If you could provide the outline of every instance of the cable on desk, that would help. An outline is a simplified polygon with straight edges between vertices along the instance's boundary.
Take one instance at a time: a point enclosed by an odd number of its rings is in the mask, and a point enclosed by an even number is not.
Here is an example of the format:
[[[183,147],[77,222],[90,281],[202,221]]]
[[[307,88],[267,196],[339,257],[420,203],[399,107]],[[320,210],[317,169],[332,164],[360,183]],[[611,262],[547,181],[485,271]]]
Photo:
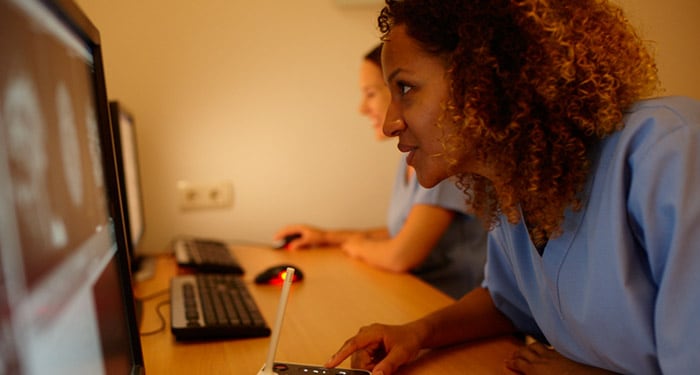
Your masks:
[[[157,329],[149,331],[141,332],[140,333],[141,336],[145,336],[152,335],[159,333],[165,330],[166,326],[166,320],[163,313],[161,311],[161,307],[165,306],[170,304],[171,301],[168,299],[169,300],[162,301],[156,306],[156,310],[157,316],[158,316],[161,323],[159,327]]]

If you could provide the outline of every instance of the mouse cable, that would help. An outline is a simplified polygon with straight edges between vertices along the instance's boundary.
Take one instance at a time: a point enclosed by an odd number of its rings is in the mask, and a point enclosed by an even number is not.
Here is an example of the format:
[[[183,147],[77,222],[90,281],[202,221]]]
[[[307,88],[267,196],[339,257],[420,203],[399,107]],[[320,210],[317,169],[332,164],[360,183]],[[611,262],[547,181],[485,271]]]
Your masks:
[[[166,320],[163,313],[161,311],[161,307],[168,305],[172,302],[168,299],[169,300],[162,301],[155,307],[157,315],[160,321],[160,326],[156,329],[150,331],[140,332],[140,336],[147,336],[156,334],[164,331],[166,327]]]

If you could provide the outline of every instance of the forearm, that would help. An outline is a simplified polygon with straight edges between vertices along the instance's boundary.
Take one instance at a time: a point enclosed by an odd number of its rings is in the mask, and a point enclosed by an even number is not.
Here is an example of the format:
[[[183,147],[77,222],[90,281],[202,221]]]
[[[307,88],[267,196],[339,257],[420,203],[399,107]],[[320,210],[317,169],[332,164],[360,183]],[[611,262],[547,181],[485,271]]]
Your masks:
[[[410,214],[403,226],[395,236],[391,237],[386,229],[381,232],[375,232],[372,236],[366,235],[349,238],[341,246],[351,256],[359,259],[373,266],[394,272],[406,272],[420,265],[428,256],[449,226],[454,216],[454,212],[430,205],[419,204],[412,207]]]
[[[487,289],[478,287],[455,303],[410,324],[414,326],[416,332],[419,336],[423,348],[434,348],[467,341],[515,333],[516,329],[512,322],[496,308]]]
[[[374,252],[365,251],[363,255],[368,259],[368,263],[372,263],[395,272],[406,272],[419,266],[431,253],[449,227],[455,215],[452,211],[437,206],[418,204],[413,206],[404,224],[398,232],[392,237],[387,236],[386,240],[373,244]]]
[[[363,231],[366,238],[373,240],[382,240],[389,239],[390,237],[388,229],[385,227],[377,227],[379,228],[368,229]]]
[[[393,272],[405,272],[409,270],[419,263],[420,259],[414,262],[412,254],[402,252],[395,248],[396,245],[392,239],[382,239],[376,240],[363,238],[361,239],[354,239],[343,244],[343,249],[350,255],[372,266]]]
[[[388,232],[386,228],[381,227],[379,228],[375,228],[363,230],[353,230],[347,229],[327,230],[323,232],[323,239],[326,244],[336,246],[341,245],[352,237],[360,237],[374,240],[383,239],[388,237]]]

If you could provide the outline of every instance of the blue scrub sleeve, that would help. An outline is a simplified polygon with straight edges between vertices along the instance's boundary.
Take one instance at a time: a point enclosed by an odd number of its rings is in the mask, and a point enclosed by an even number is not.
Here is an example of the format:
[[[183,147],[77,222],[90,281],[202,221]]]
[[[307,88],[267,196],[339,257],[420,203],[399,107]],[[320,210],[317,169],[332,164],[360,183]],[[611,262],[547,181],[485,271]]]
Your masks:
[[[491,296],[496,307],[511,320],[518,330],[534,337],[543,342],[547,341],[533,318],[527,302],[524,297],[519,291],[512,267],[512,263],[503,249],[502,236],[499,236],[499,227],[488,234],[488,251],[487,262],[485,268],[485,276],[482,286],[488,289]]]
[[[652,278],[658,287],[654,316],[654,330],[659,364],[663,374],[686,374],[698,372],[700,341],[700,268],[700,201],[697,197],[700,184],[700,132],[695,128],[686,126],[678,128],[649,147],[654,153],[642,151],[634,154],[640,160],[632,160],[631,164],[637,168],[633,173],[636,180],[646,184],[631,182],[628,206],[631,225],[637,239],[646,250]],[[657,118],[656,121],[677,122],[679,118]],[[687,119],[682,122],[700,124],[700,119]]]

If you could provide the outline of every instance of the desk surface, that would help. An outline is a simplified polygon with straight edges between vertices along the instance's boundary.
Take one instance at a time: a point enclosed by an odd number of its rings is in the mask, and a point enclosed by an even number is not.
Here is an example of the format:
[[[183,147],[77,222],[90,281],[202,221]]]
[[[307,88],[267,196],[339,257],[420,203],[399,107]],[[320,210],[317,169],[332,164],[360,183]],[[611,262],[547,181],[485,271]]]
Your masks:
[[[276,357],[276,361],[282,361],[320,365],[362,326],[375,322],[399,324],[413,320],[451,303],[451,298],[409,274],[395,274],[381,271],[349,258],[337,249],[316,249],[292,252],[261,248],[232,246],[233,251],[245,269],[244,279],[270,327],[274,324],[281,286],[266,285],[262,286],[253,283],[254,276],[268,266],[283,263],[292,263],[304,272],[305,280],[292,285]],[[165,331],[141,338],[147,374],[256,374],[266,359],[269,338],[260,338],[188,343],[176,342],[170,332],[168,307],[161,309],[166,321]],[[509,337],[425,352],[415,363],[402,367],[400,374],[501,374],[503,369],[503,361],[519,344]],[[180,272],[171,256],[162,256],[157,259],[155,277],[135,285],[135,296],[142,297],[168,289],[170,277]],[[161,325],[156,312],[157,303],[168,299],[168,293],[158,298],[144,301],[141,331],[150,331]],[[349,368],[349,360],[340,366]]]

